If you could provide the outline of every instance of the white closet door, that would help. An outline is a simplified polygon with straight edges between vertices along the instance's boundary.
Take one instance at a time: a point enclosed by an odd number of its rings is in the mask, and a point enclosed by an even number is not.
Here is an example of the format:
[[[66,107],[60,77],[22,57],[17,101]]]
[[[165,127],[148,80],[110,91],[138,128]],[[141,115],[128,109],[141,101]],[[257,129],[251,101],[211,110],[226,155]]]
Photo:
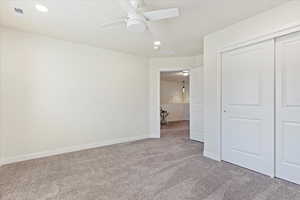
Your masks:
[[[276,103],[277,104],[276,109],[276,176],[296,183],[300,184],[300,33],[298,33],[283,37],[278,39],[276,43],[276,90],[277,94]]]
[[[199,67],[199,68],[192,69],[190,72],[190,139],[202,142],[204,141],[203,124],[204,124],[203,99],[203,82],[204,82],[203,78],[203,74],[204,72],[203,67]]]
[[[222,56],[222,105],[223,110],[222,117],[222,160],[230,162],[238,165],[270,176],[274,176],[274,112],[274,87],[275,83],[274,64],[274,40],[270,40],[261,43],[224,53]]]

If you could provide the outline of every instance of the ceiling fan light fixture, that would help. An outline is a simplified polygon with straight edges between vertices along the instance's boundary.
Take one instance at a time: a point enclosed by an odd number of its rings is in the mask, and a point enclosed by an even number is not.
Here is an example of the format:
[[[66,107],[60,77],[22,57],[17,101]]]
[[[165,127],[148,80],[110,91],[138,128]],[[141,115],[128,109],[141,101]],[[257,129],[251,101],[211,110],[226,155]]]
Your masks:
[[[134,32],[141,33],[145,31],[146,30],[146,26],[145,22],[139,19],[128,19],[127,23],[127,27],[129,31]]]

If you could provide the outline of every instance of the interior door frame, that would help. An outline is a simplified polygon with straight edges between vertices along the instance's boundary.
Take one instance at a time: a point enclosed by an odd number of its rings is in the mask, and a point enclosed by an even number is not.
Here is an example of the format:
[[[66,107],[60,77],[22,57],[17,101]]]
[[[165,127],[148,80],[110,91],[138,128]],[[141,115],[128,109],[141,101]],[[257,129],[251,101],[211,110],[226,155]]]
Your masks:
[[[4,155],[4,134],[2,130],[3,130],[1,126],[2,126],[2,119],[3,121],[2,117],[5,117],[0,115],[0,167],[4,164],[3,161],[4,157],[3,153]],[[4,55],[4,48],[3,46],[5,45],[2,45],[4,41],[2,40],[3,36],[2,32],[1,31],[1,27],[0,29],[0,71],[2,70],[2,66],[4,66],[4,61],[2,60],[4,60],[2,55]],[[2,109],[1,105],[1,101],[0,104],[0,109]]]
[[[160,93],[161,87],[160,89],[161,72],[168,72],[181,71],[185,71],[185,70],[190,72],[192,68],[203,67],[199,65],[200,66],[184,67],[180,67],[166,68],[162,68],[158,70],[157,77],[157,95],[157,105],[156,109],[157,113],[157,119],[156,125],[159,126],[159,130],[160,128],[160,97]],[[159,139],[161,136],[161,132],[159,132]],[[191,106],[189,106],[189,111],[191,111]]]
[[[159,118],[160,120],[160,104],[161,106],[160,98],[161,86],[160,88],[161,78],[161,72],[169,72],[184,71],[189,71],[189,74],[191,70],[190,68],[179,67],[181,68],[176,67],[176,68],[160,69],[159,72],[159,78],[157,79],[158,81],[158,101],[159,101],[157,110],[159,114],[158,120]],[[159,127],[161,126],[160,121],[159,119]],[[159,137],[161,137],[161,132],[160,130]],[[190,112],[191,108],[189,105],[189,110]],[[190,74],[188,75],[190,76]]]
[[[218,121],[219,126],[218,128],[219,132],[218,136],[217,141],[216,141],[219,147],[218,153],[217,155],[213,155],[205,152],[205,156],[218,161],[222,161],[222,120],[223,116],[222,115],[223,108],[222,83],[222,57],[223,53],[244,47],[257,44],[265,41],[273,39],[274,40],[277,38],[290,34],[295,33],[300,31],[300,22],[299,24],[295,24],[286,26],[281,28],[278,30],[265,34],[255,37],[251,39],[238,42],[232,44],[219,49],[217,52],[217,60],[216,58],[217,64],[217,86],[218,84],[217,91],[217,98],[219,103],[218,106],[219,106],[218,111],[219,111],[218,116]],[[276,128],[275,130],[275,137],[276,135]],[[276,116],[276,111],[275,114]]]
[[[190,126],[189,124],[190,130],[190,139],[195,141],[204,143],[204,134],[205,136],[204,129],[204,68],[203,66],[199,66],[201,67],[194,68],[190,70],[190,83],[189,100],[190,106],[189,104],[190,110]],[[196,110],[197,112],[197,108],[195,108],[198,103],[198,112],[200,109],[202,123],[200,128],[201,130],[196,131],[198,136],[201,135],[201,137],[197,138],[195,136],[194,138],[192,133],[195,133],[195,129],[191,126],[195,125],[192,122],[194,114],[192,113]],[[195,89],[193,88],[195,87],[193,83],[192,85],[192,82],[195,82],[194,76],[198,74],[199,72],[194,73],[196,72],[192,70],[201,70],[198,79],[200,78],[201,82],[201,95],[199,95],[201,99],[201,102],[195,103],[194,93]]]

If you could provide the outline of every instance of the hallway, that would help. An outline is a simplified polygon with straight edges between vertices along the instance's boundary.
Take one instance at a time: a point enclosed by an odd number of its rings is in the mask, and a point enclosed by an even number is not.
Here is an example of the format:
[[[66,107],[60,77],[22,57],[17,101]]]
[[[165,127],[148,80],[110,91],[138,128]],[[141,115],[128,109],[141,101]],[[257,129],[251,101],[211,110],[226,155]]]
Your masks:
[[[176,136],[185,138],[189,138],[189,121],[178,121],[174,122],[170,122],[166,125],[162,125],[161,128],[161,137]]]

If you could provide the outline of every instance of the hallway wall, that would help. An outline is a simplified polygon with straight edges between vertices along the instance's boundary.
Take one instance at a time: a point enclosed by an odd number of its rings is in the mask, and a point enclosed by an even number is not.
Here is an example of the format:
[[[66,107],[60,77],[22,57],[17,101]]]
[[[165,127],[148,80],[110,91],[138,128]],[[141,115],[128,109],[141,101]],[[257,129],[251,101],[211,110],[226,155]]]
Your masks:
[[[171,81],[161,80],[160,85],[160,101],[161,107],[169,112],[168,121],[176,121],[189,120],[189,82],[185,82],[185,92],[183,95],[182,90],[183,85],[182,81]]]

